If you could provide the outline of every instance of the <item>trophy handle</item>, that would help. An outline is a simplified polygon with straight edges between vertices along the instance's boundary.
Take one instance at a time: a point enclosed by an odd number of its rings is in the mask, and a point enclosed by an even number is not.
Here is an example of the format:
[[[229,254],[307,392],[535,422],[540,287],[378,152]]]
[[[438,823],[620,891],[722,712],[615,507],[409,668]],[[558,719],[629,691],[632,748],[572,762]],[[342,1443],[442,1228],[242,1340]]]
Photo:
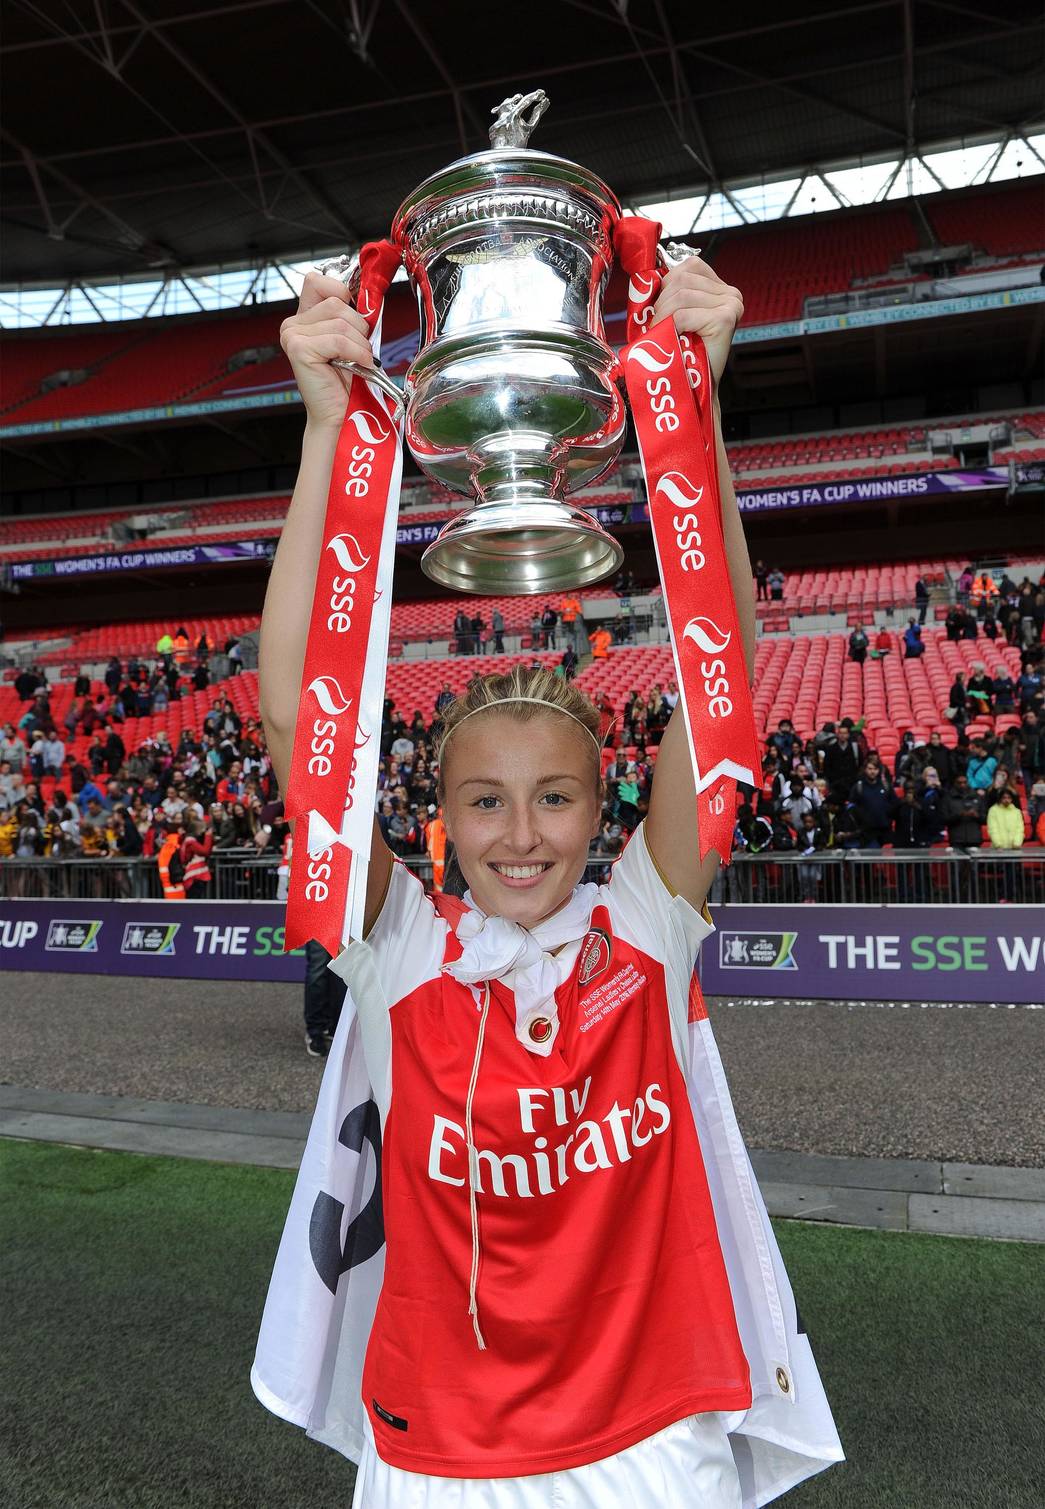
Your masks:
[[[373,368],[366,368],[341,359],[333,358],[330,364],[349,372],[376,386],[395,403],[401,414],[405,414],[407,406],[405,395],[389,376],[384,372],[376,358]],[[360,285],[360,261],[358,255],[346,255],[320,264],[317,270],[322,274],[337,276],[346,286],[353,304],[357,301]]]

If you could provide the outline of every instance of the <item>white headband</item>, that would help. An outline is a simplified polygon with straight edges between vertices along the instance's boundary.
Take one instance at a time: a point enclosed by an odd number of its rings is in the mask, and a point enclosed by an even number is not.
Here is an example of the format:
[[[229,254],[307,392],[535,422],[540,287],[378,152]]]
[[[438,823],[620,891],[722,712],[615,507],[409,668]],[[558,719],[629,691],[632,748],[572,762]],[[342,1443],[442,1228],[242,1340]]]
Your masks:
[[[528,703],[553,711],[557,711],[569,717],[579,725],[592,740],[601,759],[602,747],[601,743],[583,721],[567,709],[539,698],[526,696],[514,696],[484,705],[469,712],[459,719],[444,736],[440,743],[437,759],[441,762],[442,753],[448,740],[460,725],[469,718],[483,712],[511,703]]]

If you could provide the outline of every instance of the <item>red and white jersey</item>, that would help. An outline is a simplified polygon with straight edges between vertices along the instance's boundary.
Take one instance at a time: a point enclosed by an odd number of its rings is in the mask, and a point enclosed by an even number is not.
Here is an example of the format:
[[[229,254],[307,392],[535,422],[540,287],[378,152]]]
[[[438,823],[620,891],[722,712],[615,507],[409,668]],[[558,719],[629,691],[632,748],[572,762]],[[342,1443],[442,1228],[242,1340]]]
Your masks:
[[[379,1454],[393,1465],[448,1477],[506,1477],[573,1467],[613,1454],[693,1412],[747,1409],[751,1390],[682,1067],[694,960],[711,925],[681,897],[671,897],[655,871],[640,828],[603,888],[593,888],[588,932],[558,955],[557,1031],[551,1053],[529,1052],[508,984],[493,980],[473,1098],[479,1264],[476,1292],[485,1350],[479,1349],[468,1311],[472,1258],[466,1116],[483,993],[442,971],[462,950],[452,925],[405,866],[395,865],[382,913],[366,942],[350,949],[344,973],[359,1014],[364,1050],[382,1121],[382,1185],[387,1246],[384,1280],[366,1356],[362,1389]]]
[[[472,1102],[479,1262],[475,1291],[486,1351],[479,1349],[468,1306],[473,1247],[465,1115],[484,994],[442,970],[459,946],[453,927],[404,867],[396,864],[384,908],[366,943],[353,945],[335,963],[349,984],[270,1284],[250,1382],[262,1404],[357,1461],[362,1451],[364,1407],[381,1457],[414,1473],[463,1477],[515,1477],[571,1467],[608,1456],[692,1413],[723,1412],[747,1509],[755,1509],[845,1456],[737,1123],[708,1019],[692,975],[695,955],[714,925],[666,889],[651,862],[640,826],[604,888],[589,888],[594,901],[586,935],[556,954],[558,1030],[547,1053],[525,1047],[508,984],[493,980]]]

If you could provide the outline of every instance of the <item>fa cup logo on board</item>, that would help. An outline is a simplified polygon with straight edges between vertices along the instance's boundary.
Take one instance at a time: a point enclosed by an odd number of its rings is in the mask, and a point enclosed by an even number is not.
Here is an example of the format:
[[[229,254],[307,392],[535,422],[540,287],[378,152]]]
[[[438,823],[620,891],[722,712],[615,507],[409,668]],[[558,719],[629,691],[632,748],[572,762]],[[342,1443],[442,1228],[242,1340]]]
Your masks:
[[[342,570],[352,574],[360,573],[370,562],[371,556],[365,554],[355,536],[347,531],[332,537],[325,547],[333,551]]]
[[[373,415],[361,410],[356,410],[347,414],[347,421],[352,423],[361,439],[371,445],[378,445],[389,439],[391,430],[381,425],[380,421]]]
[[[347,712],[352,700],[346,697],[336,679],[330,676],[317,676],[308,684],[308,689],[315,697],[323,712],[332,717],[340,716]]]

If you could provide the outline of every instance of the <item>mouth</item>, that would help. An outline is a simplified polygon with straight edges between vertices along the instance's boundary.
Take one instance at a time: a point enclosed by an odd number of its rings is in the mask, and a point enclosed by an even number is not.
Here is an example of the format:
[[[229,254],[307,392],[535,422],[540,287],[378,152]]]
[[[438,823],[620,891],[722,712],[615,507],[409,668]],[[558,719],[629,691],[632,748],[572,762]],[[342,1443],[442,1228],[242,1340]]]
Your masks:
[[[539,861],[526,864],[514,864],[490,862],[487,866],[497,877],[501,883],[513,889],[527,889],[536,886],[552,866],[552,861]]]

